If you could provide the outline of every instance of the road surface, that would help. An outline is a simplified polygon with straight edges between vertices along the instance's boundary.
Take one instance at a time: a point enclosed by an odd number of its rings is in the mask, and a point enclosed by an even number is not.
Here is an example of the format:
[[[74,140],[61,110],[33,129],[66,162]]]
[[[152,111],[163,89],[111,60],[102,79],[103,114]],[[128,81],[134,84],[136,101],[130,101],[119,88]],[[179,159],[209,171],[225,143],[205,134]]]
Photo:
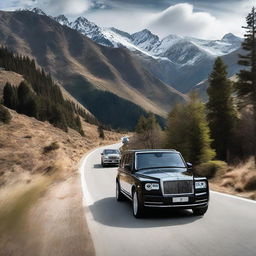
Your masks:
[[[100,154],[104,148],[99,148],[92,152],[84,158],[80,167],[83,191],[85,199],[86,209],[86,216],[96,251],[97,256],[166,256],[256,256],[256,202],[225,195],[219,193],[211,192],[210,204],[207,212],[204,217],[197,217],[193,216],[191,211],[187,210],[171,211],[167,209],[155,210],[148,213],[144,219],[137,219],[132,216],[132,207],[130,202],[117,202],[115,198],[115,180],[117,168],[102,168],[100,164]],[[105,148],[116,148],[120,145],[115,145]]]

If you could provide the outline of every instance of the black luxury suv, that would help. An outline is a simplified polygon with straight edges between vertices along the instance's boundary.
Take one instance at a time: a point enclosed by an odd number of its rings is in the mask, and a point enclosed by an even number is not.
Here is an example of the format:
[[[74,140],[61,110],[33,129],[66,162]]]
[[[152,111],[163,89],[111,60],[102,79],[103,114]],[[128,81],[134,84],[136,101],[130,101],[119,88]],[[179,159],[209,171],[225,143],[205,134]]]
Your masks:
[[[188,209],[192,209],[195,215],[204,215],[207,211],[209,199],[209,190],[207,178],[197,177],[194,176],[192,170],[192,165],[185,162],[181,154],[175,150],[131,150],[123,153],[118,170],[116,181],[116,198],[119,202],[126,197],[132,201],[134,217],[142,217],[145,207],[167,207]]]

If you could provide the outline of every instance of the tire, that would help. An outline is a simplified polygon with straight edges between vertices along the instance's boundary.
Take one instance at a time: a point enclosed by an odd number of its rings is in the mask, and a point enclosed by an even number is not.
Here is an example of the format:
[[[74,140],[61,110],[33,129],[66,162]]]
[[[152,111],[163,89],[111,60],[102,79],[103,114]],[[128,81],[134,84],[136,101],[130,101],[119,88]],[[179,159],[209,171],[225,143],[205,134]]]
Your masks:
[[[204,215],[207,211],[208,210],[208,206],[204,207],[191,209],[193,210],[193,214],[196,216],[200,216]]]
[[[122,194],[119,183],[120,182],[116,181],[116,200],[119,201],[124,201],[125,200],[125,196]]]
[[[133,194],[132,195],[132,202],[133,214],[135,218],[140,218],[144,216],[144,207],[140,198],[138,194],[137,190],[134,190]]]

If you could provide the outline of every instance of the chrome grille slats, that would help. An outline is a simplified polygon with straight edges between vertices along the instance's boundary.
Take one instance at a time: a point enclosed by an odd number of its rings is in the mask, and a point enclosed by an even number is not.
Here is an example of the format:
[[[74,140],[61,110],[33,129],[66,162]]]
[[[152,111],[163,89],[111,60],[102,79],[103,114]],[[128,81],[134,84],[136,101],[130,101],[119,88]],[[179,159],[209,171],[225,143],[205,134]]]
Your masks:
[[[185,194],[189,194],[193,193],[193,181],[191,180],[178,180],[174,181],[163,181],[163,193],[166,195],[172,195]]]

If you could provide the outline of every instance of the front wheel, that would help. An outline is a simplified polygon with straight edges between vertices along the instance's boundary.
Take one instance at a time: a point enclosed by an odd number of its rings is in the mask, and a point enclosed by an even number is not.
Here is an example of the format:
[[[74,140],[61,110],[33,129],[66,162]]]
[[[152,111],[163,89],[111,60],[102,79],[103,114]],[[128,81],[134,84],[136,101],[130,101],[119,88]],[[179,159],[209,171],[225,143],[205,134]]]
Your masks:
[[[204,207],[191,209],[193,210],[193,214],[197,216],[201,216],[205,214],[207,212],[208,208],[208,206]]]
[[[125,196],[122,194],[119,183],[120,182],[116,181],[116,200],[119,201],[124,201],[125,200]]]
[[[139,218],[143,217],[144,211],[144,207],[142,203],[140,198],[139,197],[138,192],[135,190],[133,193],[132,201],[133,209],[133,213],[134,217]]]

